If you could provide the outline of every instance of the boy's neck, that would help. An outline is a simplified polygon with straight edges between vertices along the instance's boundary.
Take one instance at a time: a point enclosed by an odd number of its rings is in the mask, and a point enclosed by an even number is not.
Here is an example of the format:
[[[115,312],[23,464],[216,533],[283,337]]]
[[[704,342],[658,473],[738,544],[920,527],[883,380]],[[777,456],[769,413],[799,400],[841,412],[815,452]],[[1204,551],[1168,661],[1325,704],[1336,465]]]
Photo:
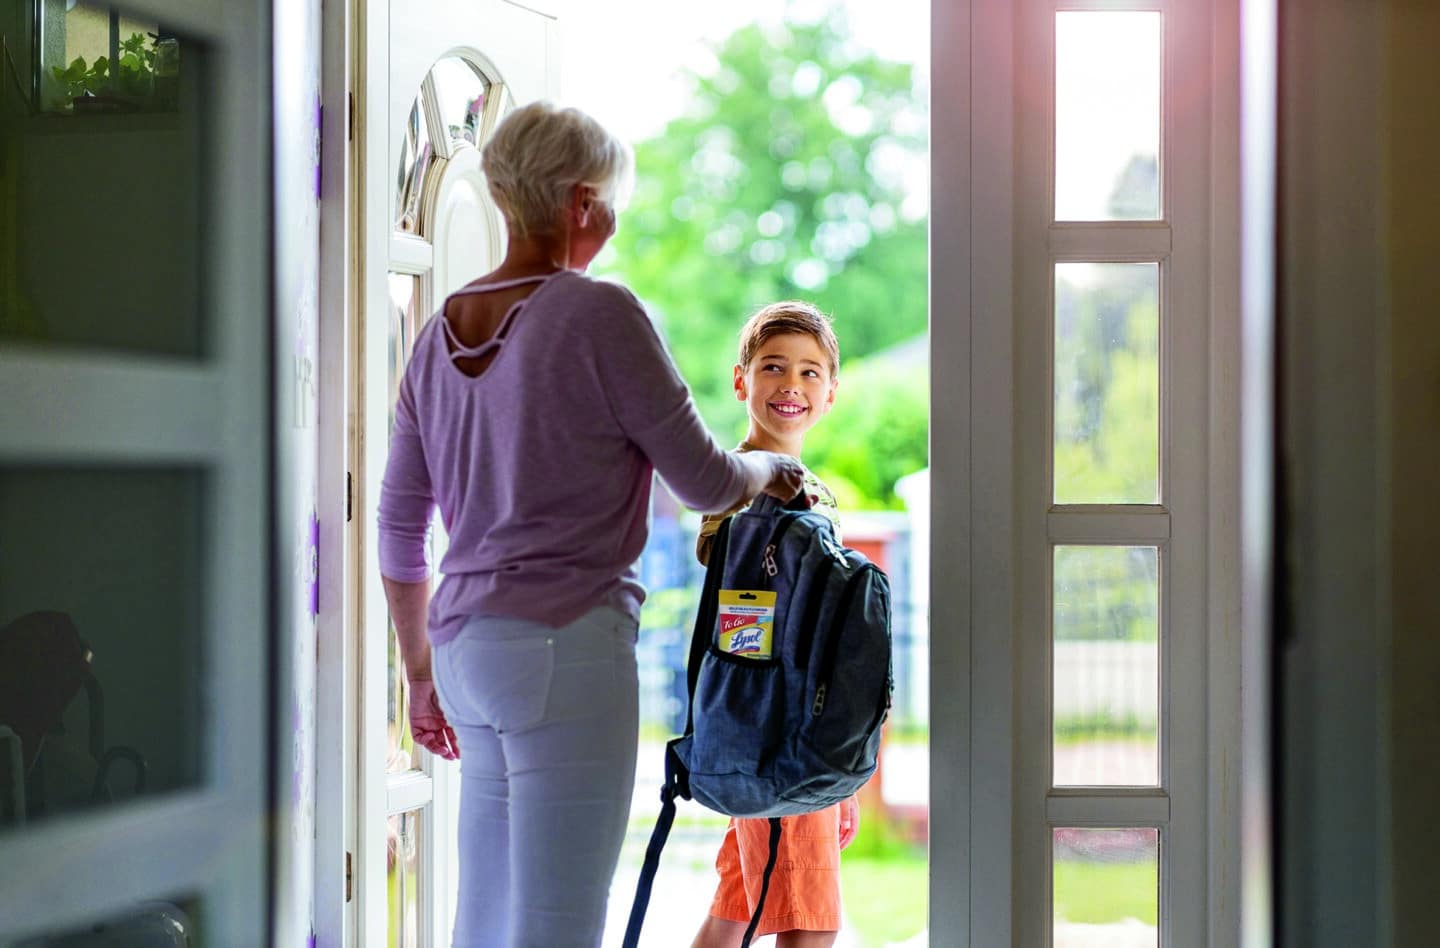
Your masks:
[[[757,431],[752,424],[744,440],[745,445],[752,449],[769,451],[775,453],[788,455],[797,459],[801,458],[803,443],[803,435],[787,441],[781,441],[770,436],[762,431]]]

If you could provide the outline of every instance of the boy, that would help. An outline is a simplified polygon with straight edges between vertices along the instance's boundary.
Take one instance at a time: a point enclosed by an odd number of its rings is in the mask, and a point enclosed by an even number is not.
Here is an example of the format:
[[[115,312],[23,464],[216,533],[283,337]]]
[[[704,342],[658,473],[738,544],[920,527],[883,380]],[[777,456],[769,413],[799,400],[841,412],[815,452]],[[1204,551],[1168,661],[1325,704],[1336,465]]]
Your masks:
[[[734,366],[734,392],[747,408],[750,428],[739,450],[767,450],[800,458],[805,433],[833,406],[838,380],[838,343],[827,316],[806,302],[788,301],[767,305],[750,317],[740,334],[739,363]],[[815,813],[783,818],[778,857],[756,936],[777,933],[776,948],[830,948],[840,928],[839,853],[853,839],[858,823],[858,806],[854,798]],[[767,819],[731,819],[715,863],[720,879],[709,913],[691,948],[732,948],[739,945],[752,914],[769,850]],[[829,488],[807,469],[804,482],[812,507],[839,525],[836,500]],[[697,557],[706,564],[720,522],[730,513],[703,517],[697,545]]]

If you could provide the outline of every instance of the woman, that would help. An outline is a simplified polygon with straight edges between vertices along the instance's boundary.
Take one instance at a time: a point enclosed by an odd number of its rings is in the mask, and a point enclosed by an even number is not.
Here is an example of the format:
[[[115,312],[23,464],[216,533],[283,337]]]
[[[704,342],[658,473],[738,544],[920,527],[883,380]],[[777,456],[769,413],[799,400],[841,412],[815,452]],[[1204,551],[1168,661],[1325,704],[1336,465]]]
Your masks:
[[[599,945],[611,877],[624,833],[634,780],[638,696],[634,648],[642,593],[634,566],[646,540],[652,471],[659,473],[680,500],[701,513],[725,510],[763,490],[787,498],[799,490],[804,470],[792,458],[761,452],[723,452],[701,423],[686,386],[638,301],[624,289],[582,275],[615,230],[615,210],[633,176],[631,152],[585,114],[540,103],[516,110],[502,122],[484,152],[483,169],[510,236],[502,265],[451,296],[419,334],[401,386],[379,509],[381,571],[410,686],[411,729],[418,744],[462,764],[458,908],[453,945],[552,948]],[[450,540],[432,600],[424,534],[436,504]]]

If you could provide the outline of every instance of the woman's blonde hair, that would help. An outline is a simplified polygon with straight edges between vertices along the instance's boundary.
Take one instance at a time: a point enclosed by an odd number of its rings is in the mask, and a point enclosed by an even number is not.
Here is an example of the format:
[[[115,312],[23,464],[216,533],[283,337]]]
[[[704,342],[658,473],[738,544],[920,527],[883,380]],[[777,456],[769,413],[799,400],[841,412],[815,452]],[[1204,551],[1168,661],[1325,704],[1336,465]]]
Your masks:
[[[576,184],[594,188],[597,198],[617,212],[626,202],[633,186],[634,162],[632,150],[587,114],[573,108],[558,108],[543,100],[518,108],[503,119],[483,150],[482,166],[490,193],[513,231],[519,236],[548,232],[557,224]]]

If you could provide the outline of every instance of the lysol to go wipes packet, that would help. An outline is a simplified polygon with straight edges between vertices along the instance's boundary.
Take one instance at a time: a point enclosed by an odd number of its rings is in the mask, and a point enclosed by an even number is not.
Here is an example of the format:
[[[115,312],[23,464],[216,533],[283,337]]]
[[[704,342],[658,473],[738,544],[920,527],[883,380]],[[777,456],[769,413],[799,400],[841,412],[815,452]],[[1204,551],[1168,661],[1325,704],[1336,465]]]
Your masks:
[[[776,600],[776,593],[772,591],[742,590],[720,590],[719,595],[718,624],[719,632],[719,650],[728,654],[753,659],[771,659]]]

